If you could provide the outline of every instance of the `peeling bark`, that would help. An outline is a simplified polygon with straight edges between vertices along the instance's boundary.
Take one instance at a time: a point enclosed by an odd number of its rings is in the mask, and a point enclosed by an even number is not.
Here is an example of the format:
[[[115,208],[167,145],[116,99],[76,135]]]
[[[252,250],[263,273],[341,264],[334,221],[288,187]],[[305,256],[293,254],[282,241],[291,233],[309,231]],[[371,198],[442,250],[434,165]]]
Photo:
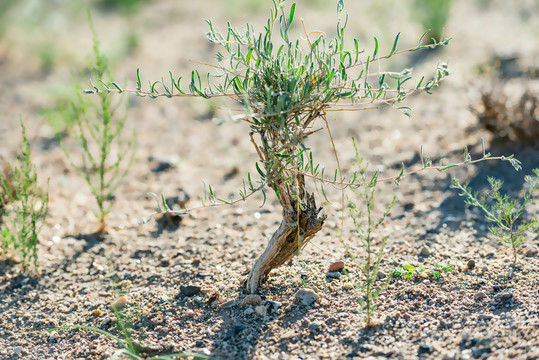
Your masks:
[[[265,250],[262,254],[256,261],[244,285],[246,292],[252,294],[256,293],[261,282],[265,280],[271,270],[276,268],[287,262],[301,250],[322,227],[326,217],[325,215],[320,215],[322,208],[316,206],[314,194],[308,193],[304,188],[304,178],[302,176],[298,178],[299,188],[299,194],[302,201],[302,208],[298,208],[298,203],[285,191],[280,191],[280,202],[283,208],[283,219],[279,227],[272,236]]]

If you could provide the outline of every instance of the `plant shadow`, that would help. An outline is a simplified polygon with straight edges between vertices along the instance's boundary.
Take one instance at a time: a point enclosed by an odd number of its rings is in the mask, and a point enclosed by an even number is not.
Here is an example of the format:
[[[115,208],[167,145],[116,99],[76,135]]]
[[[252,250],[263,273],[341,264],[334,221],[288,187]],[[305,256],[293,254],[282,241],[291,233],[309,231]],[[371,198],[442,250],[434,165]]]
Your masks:
[[[434,222],[430,223],[426,233],[433,235],[447,230],[456,231],[461,227],[461,222],[470,216],[469,206],[455,189],[451,189],[452,177],[461,178],[461,182],[467,182],[472,190],[480,192],[489,188],[488,177],[495,177],[503,182],[502,193],[507,193],[510,197],[518,198],[525,182],[523,176],[532,174],[532,169],[539,168],[539,143],[533,144],[517,144],[500,141],[493,141],[490,146],[492,157],[501,155],[508,156],[513,154],[522,164],[522,169],[517,172],[508,161],[494,160],[488,160],[474,164],[475,170],[471,176],[464,177],[464,169],[455,168],[447,170],[445,177],[436,179],[432,181],[422,181],[421,192],[440,192],[447,195],[436,209],[440,214]],[[490,224],[483,216],[471,214],[476,226],[484,230],[479,231],[478,235],[485,235]],[[415,168],[421,165],[421,158],[418,153],[403,165],[408,168]],[[458,151],[453,151],[446,156],[456,158],[463,155]],[[475,159],[482,155],[471,155]],[[411,209],[413,212],[413,204],[410,204]],[[397,164],[400,169],[401,164]]]
[[[83,242],[83,246],[74,252],[72,256],[64,258],[55,268],[51,270],[51,274],[61,269],[66,272],[69,266],[73,265],[80,256],[88,252],[92,249],[97,245],[102,244],[106,238],[106,233],[100,232],[93,232],[95,233],[84,234],[80,234],[69,236],[67,236],[72,238]],[[97,254],[104,253],[104,248],[98,250]]]
[[[232,309],[222,310],[215,316],[221,320],[221,325],[217,332],[212,344],[214,355],[218,358],[252,359],[264,353],[264,347],[267,339],[273,337],[279,332],[278,347],[285,353],[289,353],[292,345],[301,341],[304,334],[292,329],[297,328],[295,324],[304,322],[307,315],[314,310],[309,307],[303,307],[296,303],[281,308],[281,303],[277,301],[264,301],[268,298],[279,299],[279,294],[287,292],[280,287],[267,284],[261,296],[264,300],[260,305],[266,307],[267,316],[260,316],[255,312],[247,316],[243,316],[248,306],[243,306]],[[229,349],[235,349],[236,353],[231,354]]]

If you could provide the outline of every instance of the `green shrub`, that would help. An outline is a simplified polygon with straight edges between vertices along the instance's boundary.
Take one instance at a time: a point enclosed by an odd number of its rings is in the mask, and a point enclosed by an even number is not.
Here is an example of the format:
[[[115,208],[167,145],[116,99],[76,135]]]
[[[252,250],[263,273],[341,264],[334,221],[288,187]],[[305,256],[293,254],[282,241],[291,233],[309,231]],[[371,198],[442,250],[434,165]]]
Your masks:
[[[37,174],[35,166],[31,162],[31,149],[27,139],[24,125],[21,117],[22,136],[21,153],[17,158],[17,162],[8,164],[0,174],[0,242],[1,252],[12,255],[16,260],[21,262],[23,269],[27,269],[31,263],[36,271],[38,264],[37,246],[39,233],[47,216],[48,210],[48,189],[43,190],[37,183]]]
[[[91,192],[97,203],[99,211],[95,214],[99,221],[98,233],[105,231],[106,216],[110,213],[114,197],[115,190],[123,183],[135,154],[136,144],[136,135],[134,131],[129,141],[125,143],[123,137],[123,131],[129,106],[129,102],[125,100],[125,114],[121,117],[117,117],[116,113],[122,102],[113,105],[112,98],[102,91],[98,96],[98,102],[94,102],[92,98],[84,95],[82,86],[78,82],[76,91],[77,97],[71,104],[72,111],[66,113],[68,120],[75,119],[74,133],[75,139],[81,150],[81,159],[78,164],[74,160],[75,156],[68,151],[59,133],[58,136],[62,147],[71,165],[90,187]],[[107,58],[99,49],[99,43],[89,12],[88,14],[90,25],[93,35],[94,46],[93,51],[94,61],[90,69],[91,75],[100,79],[112,77]],[[112,153],[113,144],[117,147],[117,154]]]
[[[348,40],[345,36],[348,19],[342,0],[337,1],[336,37],[330,38],[321,31],[309,31],[302,21],[300,28],[304,32],[294,37],[291,31],[295,16],[296,4],[286,7],[286,0],[274,1],[269,17],[263,31],[257,33],[249,23],[239,29],[229,24],[223,33],[209,20],[208,41],[221,46],[222,52],[216,54],[215,72],[202,77],[198,71],[192,71],[187,90],[181,84],[182,77],[175,78],[171,72],[160,81],[148,82],[149,88],[144,91],[140,71],[137,70],[137,89],[125,89],[113,82],[91,89],[89,93],[129,92],[152,98],[195,97],[207,99],[224,96],[244,106],[244,113],[229,118],[233,121],[245,121],[250,127],[249,136],[259,160],[255,165],[257,178],[248,173],[237,199],[219,197],[211,186],[205,187],[205,200],[201,206],[228,205],[244,201],[256,194],[261,194],[265,202],[267,189],[271,189],[280,202],[283,218],[264,252],[256,261],[244,285],[247,292],[253,293],[273,269],[285,263],[299,252],[322,227],[326,217],[316,203],[315,190],[306,184],[306,179],[311,179],[321,195],[327,200],[324,186],[330,184],[342,189],[366,185],[358,180],[358,173],[351,174],[346,181],[341,171],[336,151],[337,168],[330,177],[316,161],[316,153],[306,145],[306,139],[321,129],[326,130],[332,146],[335,149],[328,119],[330,111],[349,111],[371,109],[390,106],[408,116],[410,108],[400,104],[411,94],[421,91],[430,92],[450,73],[443,62],[437,65],[432,78],[412,78],[412,69],[393,71],[383,70],[384,60],[395,56],[447,44],[449,40],[437,41],[427,46],[422,44],[399,51],[399,34],[395,39],[388,54],[380,54],[377,38],[372,51],[361,50],[358,39]],[[424,170],[440,170],[484,160],[485,158],[447,166],[432,166],[427,160],[420,169],[405,174],[404,167],[399,175],[383,180],[399,181],[404,176]],[[156,213],[163,212],[185,213],[193,209],[172,212],[161,195]],[[380,181],[377,172],[368,183]]]
[[[366,212],[349,198],[349,211],[354,223],[356,233],[360,239],[366,254],[366,259],[363,261],[359,260],[349,249],[345,243],[346,254],[358,263],[359,263],[364,281],[353,280],[351,276],[347,273],[350,280],[354,283],[356,291],[355,295],[361,307],[366,313],[366,322],[367,326],[374,326],[373,317],[376,308],[375,301],[379,295],[385,288],[391,279],[389,275],[387,279],[378,284],[378,276],[380,272],[380,264],[388,237],[384,236],[381,240],[380,244],[376,250],[376,243],[375,232],[388,216],[395,203],[396,197],[394,196],[391,202],[387,207],[384,213],[376,219],[375,214],[375,195],[377,183],[376,181],[369,182],[366,173],[369,164],[362,165],[363,161],[360,157],[354,141],[360,176],[359,180],[368,185],[361,187],[362,191],[354,189],[355,193],[361,196]],[[365,221],[361,220],[364,216]]]
[[[523,216],[527,207],[535,201],[535,194],[539,189],[539,169],[534,169],[533,172],[535,176],[525,175],[525,183],[527,187],[522,194],[522,201],[512,199],[509,195],[500,193],[503,182],[493,177],[488,177],[490,189],[480,194],[471,190],[467,184],[462,185],[456,178],[453,178],[452,187],[460,191],[459,195],[465,197],[465,202],[472,206],[478,207],[484,214],[487,220],[494,223],[489,229],[492,235],[498,238],[507,246],[511,248],[513,255],[513,261],[515,265],[518,258],[518,252],[522,243],[527,238],[527,232],[539,229],[539,218],[535,215],[528,219]]]

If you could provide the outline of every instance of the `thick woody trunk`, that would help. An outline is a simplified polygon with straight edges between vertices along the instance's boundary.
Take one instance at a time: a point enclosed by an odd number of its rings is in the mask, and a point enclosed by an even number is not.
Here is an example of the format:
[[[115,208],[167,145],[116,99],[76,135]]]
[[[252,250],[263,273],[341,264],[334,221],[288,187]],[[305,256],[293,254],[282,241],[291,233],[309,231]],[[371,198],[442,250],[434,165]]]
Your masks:
[[[298,180],[300,189],[299,194],[302,201],[302,207],[298,208],[297,201],[284,191],[280,191],[283,219],[279,227],[272,236],[266,249],[256,261],[244,285],[246,292],[251,294],[256,293],[260,283],[265,280],[271,270],[280,266],[297,254],[322,227],[326,217],[325,215],[320,215],[322,208],[316,206],[314,195],[307,192],[304,188],[304,180],[302,175]]]

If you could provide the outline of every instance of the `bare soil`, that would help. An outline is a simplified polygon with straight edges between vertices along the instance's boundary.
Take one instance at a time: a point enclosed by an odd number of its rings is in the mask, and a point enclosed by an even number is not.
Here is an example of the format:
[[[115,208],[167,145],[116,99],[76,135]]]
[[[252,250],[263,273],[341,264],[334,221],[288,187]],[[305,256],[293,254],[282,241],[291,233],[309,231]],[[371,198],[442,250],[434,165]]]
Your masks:
[[[487,175],[505,180],[504,190],[516,196],[522,188],[524,175],[539,166],[539,139],[511,144],[482,129],[472,109],[478,107],[480,90],[512,84],[511,96],[528,87],[537,93],[537,76],[530,70],[539,66],[539,9],[536,1],[454,1],[447,33],[455,38],[448,48],[413,59],[402,59],[419,72],[434,67],[437,61],[448,59],[453,75],[431,95],[414,96],[408,100],[414,116],[410,119],[391,109],[333,115],[330,125],[343,170],[354,170],[353,136],[361,154],[382,177],[397,175],[403,162],[408,170],[420,168],[419,146],[437,163],[442,158],[445,164],[461,161],[464,147],[468,145],[474,158],[481,155],[481,137],[492,155],[513,154],[523,162],[523,171],[516,173],[507,162],[486,162],[441,173],[428,171],[402,180],[400,186],[381,183],[376,198],[381,212],[395,194],[398,202],[377,236],[389,236],[382,264],[382,278],[405,263],[422,270],[408,279],[394,278],[376,301],[375,328],[366,327],[354,286],[361,283],[360,265],[346,254],[344,243],[360,262],[366,255],[346,208],[342,217],[341,192],[329,191],[330,204],[324,203],[327,224],[296,259],[274,271],[260,290],[261,298],[250,304],[227,307],[226,302],[245,299],[239,287],[281,220],[278,200],[271,194],[262,208],[262,196],[238,204],[204,209],[179,218],[159,218],[141,226],[140,219],[152,212],[155,204],[148,192],[188,198],[187,206],[197,206],[205,182],[225,197],[241,189],[243,176],[254,170],[255,159],[246,124],[227,122],[220,126],[211,121],[214,109],[202,101],[133,98],[127,128],[137,130],[139,141],[137,156],[124,185],[118,189],[106,234],[97,237],[96,205],[83,180],[71,169],[42,112],[54,104],[55,90],[73,84],[69,71],[83,69],[83,54],[91,53],[91,36],[82,15],[59,13],[62,21],[45,20],[24,32],[8,31],[0,44],[0,150],[6,159],[13,159],[20,143],[19,112],[25,121],[41,183],[50,178],[50,213],[39,239],[40,272],[23,274],[8,258],[0,262],[0,359],[108,359],[120,349],[114,340],[88,330],[43,331],[60,325],[87,325],[121,335],[111,305],[124,295],[128,302],[121,313],[144,357],[177,353],[202,353],[217,359],[339,359],[344,358],[449,359],[539,359],[539,265],[537,236],[532,233],[519,254],[519,263],[513,267],[511,252],[488,234],[488,224],[477,210],[468,207],[449,186],[452,175],[478,189],[485,188]],[[157,79],[171,70],[181,75],[198,66],[189,59],[211,62],[216,48],[205,43],[203,18],[212,18],[224,29],[226,21],[263,23],[266,9],[234,8],[232,1],[182,2],[150,2],[132,17],[94,8],[94,19],[105,50],[114,54],[129,29],[135,31],[140,42],[134,52],[118,57],[117,75],[133,85],[136,67],[141,67],[145,78]],[[389,47],[395,33],[402,30],[403,48],[415,45],[420,25],[407,19],[406,5],[367,5],[346,4],[351,17],[350,34],[360,36],[369,50],[373,35]],[[333,32],[332,7],[299,3],[298,9],[310,29]],[[53,69],[43,69],[29,39],[50,37],[58,58]],[[328,134],[320,130],[309,143],[330,172],[336,167]],[[303,306],[294,295],[305,286],[320,296],[313,305]],[[328,273],[329,264],[342,260],[349,275]],[[454,264],[454,273],[442,272],[439,279],[433,274],[437,264]],[[485,75],[478,75],[479,64],[490,64],[494,68]],[[185,286],[199,286],[203,291],[187,297]],[[225,115],[229,105],[218,104],[217,115]],[[500,62],[509,55],[517,56],[514,62]],[[69,149],[79,151],[67,138]],[[538,214],[536,204],[528,215]],[[349,194],[360,205],[359,196]]]

